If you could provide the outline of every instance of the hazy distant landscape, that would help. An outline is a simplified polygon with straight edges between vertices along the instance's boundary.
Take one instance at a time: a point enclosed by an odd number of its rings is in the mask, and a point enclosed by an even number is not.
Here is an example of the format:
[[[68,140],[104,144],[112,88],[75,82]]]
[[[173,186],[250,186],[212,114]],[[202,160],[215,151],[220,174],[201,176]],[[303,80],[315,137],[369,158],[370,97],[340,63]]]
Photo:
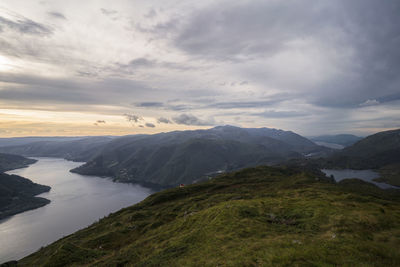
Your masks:
[[[335,0],[165,1],[107,0],[83,1],[3,0],[0,4],[0,267],[23,266],[375,266],[400,266],[400,15],[400,2],[395,0]]]

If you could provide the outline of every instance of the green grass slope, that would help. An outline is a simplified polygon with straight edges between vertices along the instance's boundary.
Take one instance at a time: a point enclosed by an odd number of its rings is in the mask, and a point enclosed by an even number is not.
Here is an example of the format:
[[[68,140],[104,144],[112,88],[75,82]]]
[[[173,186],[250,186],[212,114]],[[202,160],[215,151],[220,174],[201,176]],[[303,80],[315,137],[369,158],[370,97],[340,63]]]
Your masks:
[[[383,191],[372,185],[356,180],[350,180],[337,184],[324,179],[320,175],[284,167],[258,167],[227,174],[209,181],[180,188],[169,189],[152,195],[140,203],[112,214],[87,228],[60,240],[19,261],[17,266],[223,266],[400,266],[400,201],[398,193],[394,191]]]

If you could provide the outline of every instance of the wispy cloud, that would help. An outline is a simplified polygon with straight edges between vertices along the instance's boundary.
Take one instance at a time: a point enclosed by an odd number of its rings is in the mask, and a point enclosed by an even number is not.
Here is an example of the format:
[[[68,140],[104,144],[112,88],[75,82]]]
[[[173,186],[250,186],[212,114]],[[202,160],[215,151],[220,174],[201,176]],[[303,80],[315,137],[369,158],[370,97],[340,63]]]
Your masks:
[[[67,18],[62,13],[53,11],[54,12],[48,12],[49,15],[54,18],[59,19],[67,20]]]
[[[123,114],[123,115],[126,119],[126,120],[130,122],[134,122],[136,123],[143,120],[144,119],[140,116],[133,114]]]
[[[29,19],[19,15],[14,15],[14,19],[8,19],[4,17],[0,16],[0,29],[3,30],[6,28],[13,31],[16,31],[22,34],[35,35],[45,36],[53,34],[53,30],[49,27]]]

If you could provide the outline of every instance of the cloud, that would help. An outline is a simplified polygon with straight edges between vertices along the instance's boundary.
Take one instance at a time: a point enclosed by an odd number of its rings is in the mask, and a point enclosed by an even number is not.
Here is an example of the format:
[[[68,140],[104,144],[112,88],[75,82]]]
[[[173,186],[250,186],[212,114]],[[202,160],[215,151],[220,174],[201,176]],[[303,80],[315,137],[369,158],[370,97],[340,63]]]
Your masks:
[[[0,16],[0,28],[7,27],[8,29],[16,31],[22,34],[35,35],[45,36],[53,34],[53,30],[50,28],[42,24],[36,22],[32,20],[26,18],[19,15],[14,15],[14,16],[16,20],[11,20],[4,17]]]
[[[286,118],[297,117],[301,117],[309,115],[309,114],[303,112],[291,111],[280,111],[270,110],[266,110],[266,111],[258,113],[252,113],[252,115],[261,116],[261,117],[270,118]]]
[[[127,119],[127,121],[136,123],[144,119],[140,116],[133,114],[129,114],[127,113],[122,115]]]
[[[48,12],[49,15],[55,18],[60,19],[67,20],[67,19],[62,13],[58,12]]]
[[[126,65],[129,67],[134,68],[147,67],[151,67],[155,65],[156,63],[156,61],[155,60],[151,60],[141,57],[143,58],[137,58],[133,60],[132,60]]]
[[[163,123],[168,124],[172,123],[169,119],[162,117],[158,118],[157,121],[159,123]]]
[[[118,11],[111,9],[101,8],[100,10],[103,14],[108,16],[109,15],[114,15],[118,13]]]
[[[366,106],[371,106],[378,105],[381,103],[375,99],[369,99],[364,102],[359,104],[359,106],[363,107]]]
[[[187,25],[174,41],[176,46],[188,53],[225,60],[227,59],[232,60],[237,59],[242,56],[248,56],[255,55],[266,56],[276,53],[285,48],[287,42],[300,37],[305,37],[313,32],[325,27],[324,19],[329,19],[326,14],[320,12],[322,8],[319,1],[311,1],[312,3],[305,4],[300,1],[256,1],[232,3],[223,1],[207,7],[202,10],[195,12]]]
[[[149,18],[153,18],[157,16],[157,13],[155,9],[153,8],[152,8],[148,11],[149,12],[145,14],[144,17]]]
[[[95,112],[89,121],[95,121],[97,114],[104,114],[108,124],[115,123],[110,115],[120,118],[121,114],[135,113],[138,108],[142,116],[167,120],[154,122],[158,130],[195,128],[184,125],[202,126],[215,124],[211,118],[252,127],[263,126],[273,119],[274,127],[302,131],[337,131],[368,126],[372,129],[393,124],[394,118],[399,116],[400,86],[400,15],[400,2],[393,0],[378,1],[372,0],[330,0],[288,1],[269,0],[235,1],[219,0],[215,1],[193,1],[189,4],[155,1],[150,4],[128,1],[117,1],[111,6],[94,1],[82,1],[78,5],[64,1],[51,6],[29,1],[22,10],[17,1],[9,1],[0,7],[0,104],[2,108],[72,111]],[[130,114],[139,117],[129,122],[147,127],[139,115]],[[362,108],[373,104],[374,110]],[[353,125],[351,120],[365,120]],[[20,10],[23,14],[17,14],[12,10]],[[295,120],[307,116],[304,121]]]
[[[214,125],[214,122],[208,122],[200,119],[193,115],[189,114],[180,114],[179,116],[173,117],[173,121],[178,124],[189,125],[203,126],[207,126]]]
[[[140,102],[138,103],[133,104],[137,107],[146,107],[144,108],[151,107],[161,107],[165,105],[161,102]]]
[[[270,97],[265,100],[243,101],[231,101],[219,102],[206,105],[204,108],[228,109],[238,109],[259,108],[264,108],[269,106],[274,105],[287,100],[292,99],[296,97],[295,95],[279,94],[277,94]]]
[[[152,123],[145,123],[145,126],[151,128],[155,128],[156,126]]]
[[[120,63],[116,63],[117,68],[118,68],[123,71],[128,71],[143,69],[159,68],[170,69],[178,70],[183,71],[193,70],[197,68],[187,64],[183,64],[179,63],[164,61],[160,61],[143,57],[139,57],[141,58],[136,58],[132,60],[126,64]]]

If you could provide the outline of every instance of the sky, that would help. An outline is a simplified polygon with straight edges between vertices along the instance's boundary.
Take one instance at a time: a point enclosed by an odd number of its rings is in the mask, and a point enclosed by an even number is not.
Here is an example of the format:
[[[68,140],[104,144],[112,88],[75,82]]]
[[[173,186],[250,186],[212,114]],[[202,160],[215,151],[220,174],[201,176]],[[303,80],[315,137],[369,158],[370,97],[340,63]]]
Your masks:
[[[381,131],[400,127],[400,1],[394,0],[306,0],[202,1],[150,0],[144,1],[122,0],[49,1],[1,0],[0,5],[0,137],[31,136],[119,135],[205,128],[226,124],[244,127],[265,127],[290,130],[306,136],[325,134],[351,133],[364,136]]]

